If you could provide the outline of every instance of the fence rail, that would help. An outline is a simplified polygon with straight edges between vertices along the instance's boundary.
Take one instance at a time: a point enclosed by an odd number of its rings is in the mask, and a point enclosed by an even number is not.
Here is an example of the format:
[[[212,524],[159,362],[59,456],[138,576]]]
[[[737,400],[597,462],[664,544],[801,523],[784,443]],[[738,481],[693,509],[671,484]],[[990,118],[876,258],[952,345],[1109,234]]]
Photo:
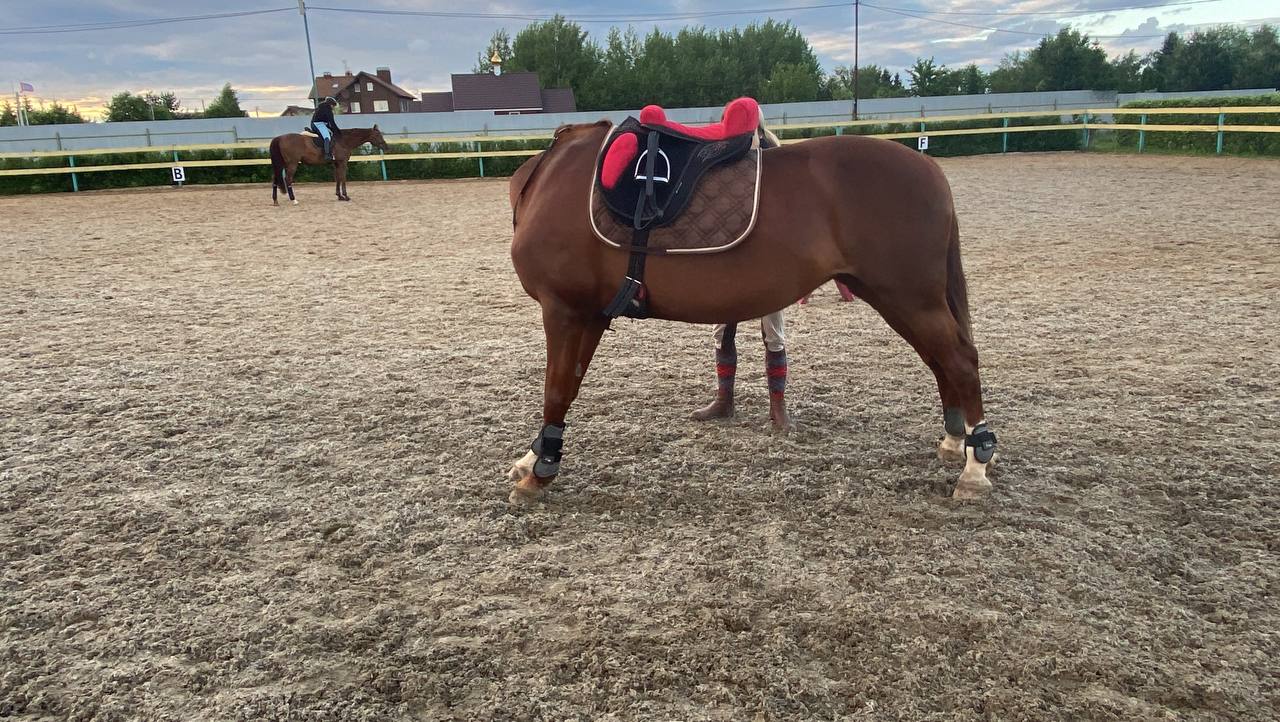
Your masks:
[[[953,136],[1001,134],[1060,131],[1136,131],[1140,134],[1167,132],[1217,133],[1217,149],[1222,152],[1224,133],[1280,133],[1280,125],[1230,125],[1226,119],[1233,115],[1280,114],[1280,106],[1236,107],[1107,108],[1047,110],[1030,112],[1007,112],[794,123],[773,124],[769,129],[780,132],[832,129],[839,135],[847,128],[914,125],[919,127],[909,132],[870,133],[864,135],[888,139],[906,139],[924,136]],[[269,165],[269,158],[234,158],[211,160],[181,160],[178,154],[199,151],[263,150],[269,146],[269,139],[247,139],[237,142],[225,143],[0,153],[0,159],[68,158],[66,167],[13,168],[0,170],[0,177],[71,174],[74,188],[79,189],[75,179],[78,174],[134,170],[165,169],[177,166],[195,168]],[[387,162],[430,159],[478,159],[483,176],[483,158],[535,156],[541,149],[482,149],[479,144],[550,140],[552,133],[503,135],[450,135],[419,133],[387,133],[387,141],[393,144],[470,144],[475,150],[353,155],[350,162]],[[76,157],[130,154],[164,154],[172,156],[172,160],[161,162],[142,162],[92,166],[75,165]],[[1153,115],[1217,115],[1217,124],[1146,124],[1146,118]],[[1071,121],[1054,124],[1010,126],[1008,120],[1070,116]],[[929,129],[929,125],[1001,120],[1003,125],[989,127]],[[1100,122],[1096,119],[1115,116],[1141,116],[1141,123]],[[788,138],[783,143],[800,142],[806,138]]]

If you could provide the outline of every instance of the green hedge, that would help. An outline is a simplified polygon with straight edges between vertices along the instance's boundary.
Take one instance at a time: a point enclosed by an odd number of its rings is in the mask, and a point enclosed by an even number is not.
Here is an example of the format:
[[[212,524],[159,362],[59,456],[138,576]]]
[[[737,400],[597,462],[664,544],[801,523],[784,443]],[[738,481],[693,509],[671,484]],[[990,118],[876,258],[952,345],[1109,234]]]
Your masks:
[[[1190,98],[1150,101],[1137,101],[1124,105],[1125,109],[1152,109],[1146,120],[1147,124],[1188,125],[1218,125],[1218,114],[1159,114],[1159,108],[1280,106],[1280,93],[1256,96],[1208,98]],[[1210,132],[1146,132],[1144,150],[1159,152],[1211,154],[1216,152],[1217,134]],[[1223,136],[1223,154],[1280,156],[1280,133],[1243,133],[1226,131]],[[1122,130],[1118,131],[1102,131],[1097,149],[1138,150],[1139,131]],[[1280,125],[1280,113],[1260,113],[1256,114],[1229,114],[1225,116],[1225,125]],[[1140,116],[1113,116],[1116,123],[1139,124]]]

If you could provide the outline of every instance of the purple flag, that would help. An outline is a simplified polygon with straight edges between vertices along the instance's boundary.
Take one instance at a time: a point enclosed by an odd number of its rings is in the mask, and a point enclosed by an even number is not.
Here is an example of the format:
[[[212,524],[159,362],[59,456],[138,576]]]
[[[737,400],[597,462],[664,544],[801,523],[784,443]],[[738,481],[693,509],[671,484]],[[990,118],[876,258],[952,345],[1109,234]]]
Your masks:
[[[19,84],[21,92],[34,92],[34,88],[32,84],[25,82],[20,82]]]

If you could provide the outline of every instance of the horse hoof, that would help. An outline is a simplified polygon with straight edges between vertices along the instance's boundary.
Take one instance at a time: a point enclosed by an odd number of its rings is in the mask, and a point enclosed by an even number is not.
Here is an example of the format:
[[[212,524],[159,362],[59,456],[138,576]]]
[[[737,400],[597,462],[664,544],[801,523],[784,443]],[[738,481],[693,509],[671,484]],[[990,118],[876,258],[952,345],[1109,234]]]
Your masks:
[[[966,479],[962,473],[951,496],[958,500],[973,500],[980,499],[988,495],[992,488],[992,483],[984,477],[975,477]]]
[[[516,484],[509,496],[509,503],[518,506],[526,506],[540,501],[545,495],[545,489],[552,479],[540,479],[529,473]]]
[[[292,205],[299,205],[299,201],[297,201],[296,199],[291,201],[292,203]]]
[[[937,457],[944,462],[964,462],[966,458],[964,437],[954,436],[947,434],[940,442],[937,449]]]
[[[517,484],[512,490],[509,495],[509,503],[515,506],[530,506],[540,502],[546,493],[540,488],[534,487],[528,487]]]
[[[533,466],[536,461],[537,456],[532,451],[528,451],[522,458],[515,462],[507,474],[508,480],[514,483],[519,481],[532,473]]]

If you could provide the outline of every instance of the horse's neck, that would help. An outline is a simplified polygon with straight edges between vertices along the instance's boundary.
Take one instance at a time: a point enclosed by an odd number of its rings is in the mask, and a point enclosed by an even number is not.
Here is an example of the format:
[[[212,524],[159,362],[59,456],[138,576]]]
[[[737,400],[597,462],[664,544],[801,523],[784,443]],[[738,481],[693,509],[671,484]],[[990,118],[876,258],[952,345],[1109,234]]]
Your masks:
[[[368,141],[371,134],[371,129],[357,128],[344,130],[343,137],[345,144],[352,147],[356,147]]]

